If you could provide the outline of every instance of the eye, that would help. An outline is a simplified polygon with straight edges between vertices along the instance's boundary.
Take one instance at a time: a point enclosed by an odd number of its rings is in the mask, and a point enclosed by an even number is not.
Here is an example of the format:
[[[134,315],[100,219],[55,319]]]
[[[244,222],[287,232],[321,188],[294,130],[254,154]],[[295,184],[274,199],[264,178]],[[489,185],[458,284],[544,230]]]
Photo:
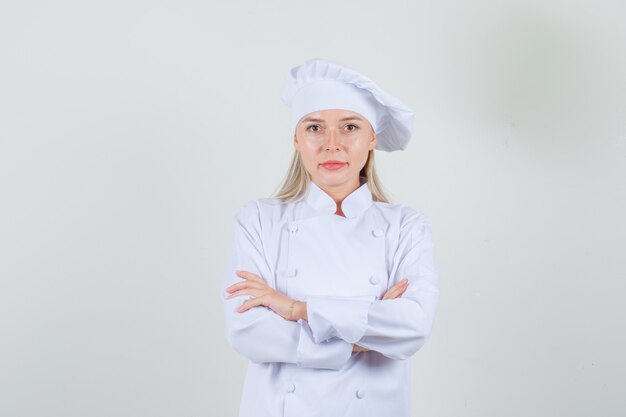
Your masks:
[[[349,129],[347,130],[353,131],[358,129],[360,127],[354,124],[350,124],[346,126],[348,127],[352,126],[353,128],[354,129]]]
[[[308,130],[309,130],[314,127],[317,129],[314,130],[310,130],[315,132],[319,131],[319,125],[310,125],[305,129]]]

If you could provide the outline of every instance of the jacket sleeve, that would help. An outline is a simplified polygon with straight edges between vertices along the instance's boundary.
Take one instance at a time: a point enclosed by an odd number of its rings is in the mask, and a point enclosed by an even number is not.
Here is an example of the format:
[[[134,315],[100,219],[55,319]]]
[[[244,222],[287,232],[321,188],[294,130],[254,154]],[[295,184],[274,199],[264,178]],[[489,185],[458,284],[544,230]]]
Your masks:
[[[439,279],[434,260],[432,235],[429,218],[423,214],[413,211],[405,219],[401,227],[398,249],[394,256],[390,287],[405,278],[409,278],[409,285],[401,297],[393,299],[377,300],[375,296],[341,297],[318,295],[306,297],[308,321],[312,330],[314,341],[319,343],[336,337],[378,352],[392,359],[407,359],[419,350],[430,335],[439,299]]]
[[[341,369],[352,355],[352,344],[337,337],[319,343],[315,342],[308,322],[304,320],[288,321],[265,306],[256,306],[242,313],[235,310],[252,296],[246,294],[226,299],[229,294],[226,290],[230,285],[245,280],[234,273],[237,269],[257,274],[266,281],[271,283],[271,272],[263,248],[260,211],[256,200],[251,200],[242,206],[234,217],[234,239],[231,252],[221,284],[221,297],[224,309],[226,334],[228,342],[233,349],[255,363],[274,362],[293,363],[300,367],[335,369]]]

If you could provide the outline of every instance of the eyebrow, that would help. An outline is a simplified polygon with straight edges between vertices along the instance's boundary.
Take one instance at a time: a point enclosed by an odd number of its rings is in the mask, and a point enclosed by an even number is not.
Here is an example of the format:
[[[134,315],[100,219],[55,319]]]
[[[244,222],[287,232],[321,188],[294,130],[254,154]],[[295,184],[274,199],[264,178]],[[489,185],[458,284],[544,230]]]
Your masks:
[[[310,117],[306,117],[308,118],[303,119],[301,123],[308,122],[313,122],[324,123],[324,120],[316,118]],[[339,120],[340,122],[344,121],[355,120],[362,121],[364,120],[360,117],[356,116],[348,116],[350,117],[346,117]]]

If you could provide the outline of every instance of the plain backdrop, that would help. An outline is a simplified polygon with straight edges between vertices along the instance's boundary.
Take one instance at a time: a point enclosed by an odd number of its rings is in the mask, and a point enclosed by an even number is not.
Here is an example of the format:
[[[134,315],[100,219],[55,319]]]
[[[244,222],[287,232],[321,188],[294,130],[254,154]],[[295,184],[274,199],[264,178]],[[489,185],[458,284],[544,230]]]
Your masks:
[[[434,417],[483,417],[626,416],[626,318],[624,253],[626,233],[626,6],[623,1],[275,1],[4,1],[0,6],[0,414],[7,417],[165,417],[236,416],[247,361],[227,345],[218,288],[232,240],[234,210],[249,199],[271,196],[284,178],[293,150],[289,111],[279,99],[286,71],[314,56],[334,60],[365,74],[415,110],[414,139],[404,152],[376,153],[379,174],[393,201],[407,203],[431,217],[441,284],[441,300],[431,340],[412,358],[412,415]]]

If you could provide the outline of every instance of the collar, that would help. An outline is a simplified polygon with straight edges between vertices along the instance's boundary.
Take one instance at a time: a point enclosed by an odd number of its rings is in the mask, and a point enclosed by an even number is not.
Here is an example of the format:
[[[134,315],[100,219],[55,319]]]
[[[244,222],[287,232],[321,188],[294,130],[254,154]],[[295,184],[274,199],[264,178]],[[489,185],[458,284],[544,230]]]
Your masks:
[[[366,210],[373,202],[372,194],[365,176],[359,178],[361,185],[342,200],[341,207],[343,212],[347,218],[352,218],[356,217]],[[310,206],[320,212],[331,214],[336,213],[337,205],[333,198],[310,179],[309,188],[305,200]]]

